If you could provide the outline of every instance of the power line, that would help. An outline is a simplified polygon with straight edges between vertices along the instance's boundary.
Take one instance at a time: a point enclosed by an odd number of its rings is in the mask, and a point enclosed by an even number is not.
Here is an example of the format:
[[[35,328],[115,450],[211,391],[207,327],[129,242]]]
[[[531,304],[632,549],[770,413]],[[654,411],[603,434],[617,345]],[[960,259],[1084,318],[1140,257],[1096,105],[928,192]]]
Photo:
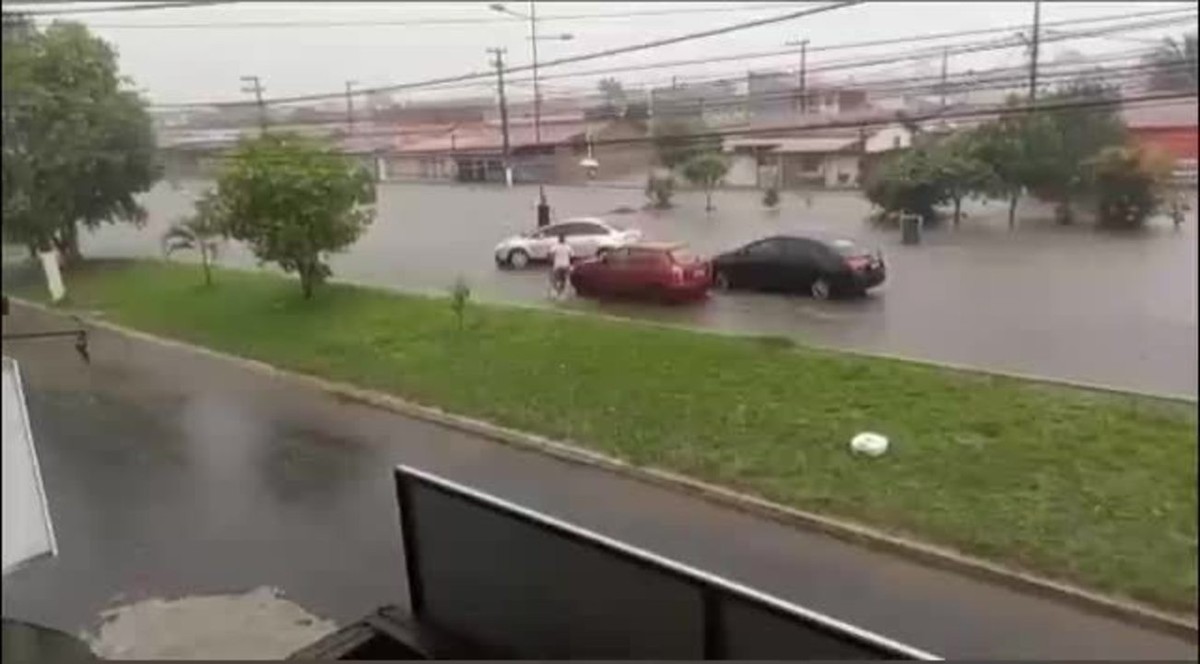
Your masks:
[[[333,28],[390,27],[448,25],[522,23],[525,19],[492,17],[494,18],[447,18],[381,19],[330,21],[221,21],[190,23],[122,24],[92,24],[93,28],[118,29],[212,29],[243,28],[304,28],[308,27]],[[624,19],[651,16],[754,11],[776,9],[785,3],[760,3],[731,7],[716,7],[622,12],[539,16],[538,22],[555,21],[565,22],[583,20]]]
[[[842,0],[820,7],[792,12],[779,16],[743,22],[722,27],[653,41],[562,58],[539,64],[542,68],[620,55],[715,36],[795,19],[844,8],[857,4],[863,0]],[[355,94],[366,94],[395,91],[490,77],[491,72],[474,72],[468,74],[416,82],[383,86],[356,91]],[[263,101],[268,104],[282,104],[324,100],[341,96],[343,92],[322,93],[275,98]],[[241,106],[244,102],[158,104],[160,108],[180,108],[202,106]],[[531,66],[509,67],[508,72],[529,70]]]
[[[1115,16],[1094,17],[1046,22],[1045,26],[1082,25],[1123,19],[1126,23],[1095,28],[1096,32],[1078,33],[1062,33],[1042,39],[1048,42],[1102,35],[1108,32],[1119,32],[1158,27],[1181,19],[1180,13],[1195,12],[1191,7],[1182,9],[1160,10]],[[737,54],[726,56],[680,60],[639,65],[629,65],[540,76],[543,81],[698,64],[707,64],[765,58],[799,53],[799,49],[790,48]],[[813,53],[916,42],[924,42],[955,37],[1012,32],[1024,26],[1006,26],[969,31],[934,33],[905,37],[808,47],[809,53]],[[474,87],[492,76],[489,72],[373,89],[379,92],[427,89],[451,89],[457,87]],[[199,103],[151,104],[157,108],[182,108],[212,106],[239,106],[244,102],[218,102],[209,104]],[[951,44],[952,48],[980,45],[990,42],[967,42],[962,44]],[[895,60],[871,55],[878,64],[891,64]],[[513,78],[508,82],[518,84],[533,80],[530,78]],[[810,71],[831,71],[828,64]],[[1149,19],[1153,17],[1162,18],[1131,23],[1130,19]],[[940,56],[943,46],[936,46],[934,55]],[[519,71],[530,67],[509,68],[508,72]],[[996,48],[1011,48],[1020,44],[1014,43]],[[327,98],[324,96],[309,96],[310,99]],[[728,75],[709,78],[715,81]],[[370,94],[368,89],[355,94]],[[858,64],[858,59],[848,62]],[[913,54],[911,58],[923,57]],[[959,54],[952,50],[951,55]]]
[[[5,13],[19,14],[30,17],[104,13],[183,8],[225,4],[229,4],[237,0],[181,0],[173,2],[158,2],[138,4],[124,4],[105,7],[70,9],[52,9],[48,10],[36,9],[6,8]]]

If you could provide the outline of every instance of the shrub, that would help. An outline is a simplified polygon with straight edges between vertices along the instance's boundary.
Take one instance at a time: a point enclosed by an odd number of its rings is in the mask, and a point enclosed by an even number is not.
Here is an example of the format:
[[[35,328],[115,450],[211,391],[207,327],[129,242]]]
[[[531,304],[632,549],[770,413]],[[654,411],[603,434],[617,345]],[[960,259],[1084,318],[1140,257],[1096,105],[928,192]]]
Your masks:
[[[675,182],[674,177],[668,174],[651,174],[648,178],[645,193],[654,208],[663,209],[671,208],[671,201],[674,191]]]
[[[1170,164],[1160,155],[1135,147],[1114,147],[1102,149],[1092,163],[1098,190],[1097,205],[1097,224],[1110,228],[1138,228],[1161,206],[1163,189],[1170,175]]]
[[[769,187],[764,193],[762,202],[765,207],[774,208],[778,206],[780,198],[777,189],[774,187]]]

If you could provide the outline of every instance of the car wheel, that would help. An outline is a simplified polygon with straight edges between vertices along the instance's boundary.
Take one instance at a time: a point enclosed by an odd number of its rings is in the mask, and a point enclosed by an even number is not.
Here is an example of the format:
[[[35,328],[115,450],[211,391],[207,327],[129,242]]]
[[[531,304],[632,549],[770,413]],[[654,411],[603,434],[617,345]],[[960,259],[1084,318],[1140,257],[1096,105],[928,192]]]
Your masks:
[[[715,272],[714,281],[714,285],[718,290],[727,291],[731,289],[731,282],[726,272],[719,270]]]
[[[824,278],[819,278],[811,284],[810,290],[812,297],[817,300],[827,300],[831,295],[831,287],[829,282]]]
[[[605,256],[611,252],[611,248],[607,247],[601,247],[596,250],[595,255],[596,259],[604,259]]]
[[[508,254],[507,261],[510,266],[517,269],[521,269],[527,266],[529,262],[529,255],[523,250],[519,249],[515,249]]]

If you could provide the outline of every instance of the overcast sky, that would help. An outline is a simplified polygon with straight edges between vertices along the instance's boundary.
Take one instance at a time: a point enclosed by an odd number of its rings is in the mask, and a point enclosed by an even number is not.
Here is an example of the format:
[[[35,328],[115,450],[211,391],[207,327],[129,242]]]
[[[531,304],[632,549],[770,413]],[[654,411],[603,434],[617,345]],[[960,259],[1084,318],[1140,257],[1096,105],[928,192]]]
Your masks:
[[[341,91],[348,79],[366,87],[488,70],[487,47],[505,47],[510,66],[529,64],[529,23],[491,11],[486,1],[433,3],[241,2],[201,7],[72,15],[118,48],[122,70],[156,103],[245,99],[239,76],[260,75],[268,96]],[[1028,29],[1033,13],[1033,2],[950,3],[870,2],[817,15],[715,37],[585,63],[543,68],[543,95],[556,96],[594,90],[597,76],[553,78],[557,75],[601,68],[723,56],[785,48],[787,40],[809,39],[808,67],[877,54],[899,54],[938,45],[944,41],[828,51],[821,48],[848,43],[955,31],[1018,26]],[[573,40],[539,42],[540,62],[767,17],[827,3],[765,2],[564,2],[538,1],[538,33],[547,36],[570,32]],[[798,55],[785,54],[743,61],[708,63],[614,74],[630,88],[643,84],[710,77],[753,69],[797,68]],[[1094,38],[1047,44],[1043,52],[1048,62],[1071,48],[1089,55],[1150,49],[1150,41],[1195,30],[1195,18],[1185,18],[1170,26],[1125,33],[1119,38]],[[1042,23],[1196,6],[1191,2],[1048,2],[1042,2]],[[1022,62],[1026,56],[1019,47],[1001,51],[956,56],[949,61],[951,71]],[[837,72],[838,79],[853,75],[903,76],[940,70],[940,59],[933,57],[914,63],[900,60],[885,67]],[[492,79],[447,91],[397,94],[400,99],[494,94]],[[283,21],[319,24],[312,27],[251,26],[246,23]],[[386,22],[448,20],[473,22],[401,25]],[[506,6],[527,14],[530,2],[514,2]],[[958,42],[1004,37],[999,34],[958,38]],[[529,86],[515,81],[512,93],[519,97]],[[376,22],[380,24],[343,26],[336,22]],[[5,10],[29,6],[5,1]],[[84,3],[59,7],[94,6],[111,3]],[[583,15],[609,15],[602,18],[565,18]],[[672,14],[634,15],[669,10]]]

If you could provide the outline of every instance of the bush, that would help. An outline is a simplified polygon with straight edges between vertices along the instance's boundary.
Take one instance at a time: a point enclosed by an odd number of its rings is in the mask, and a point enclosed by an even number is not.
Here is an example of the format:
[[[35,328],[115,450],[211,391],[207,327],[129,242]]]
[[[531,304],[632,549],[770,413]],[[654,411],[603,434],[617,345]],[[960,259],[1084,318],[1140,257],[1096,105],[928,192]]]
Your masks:
[[[461,332],[464,328],[464,322],[466,307],[469,302],[471,293],[469,286],[464,279],[460,275],[456,280],[451,290],[451,307],[457,319],[458,328]]]
[[[666,209],[671,207],[671,201],[674,191],[675,182],[674,177],[668,174],[651,174],[648,178],[645,193],[653,208],[662,209]]]
[[[769,208],[774,208],[778,206],[780,198],[777,189],[774,187],[770,187],[764,192],[763,201],[762,199],[763,205]]]
[[[1092,162],[1097,188],[1097,223],[1102,227],[1127,229],[1140,227],[1161,206],[1163,190],[1170,176],[1170,164],[1159,155],[1136,147],[1121,147],[1113,146],[1102,150]]]

